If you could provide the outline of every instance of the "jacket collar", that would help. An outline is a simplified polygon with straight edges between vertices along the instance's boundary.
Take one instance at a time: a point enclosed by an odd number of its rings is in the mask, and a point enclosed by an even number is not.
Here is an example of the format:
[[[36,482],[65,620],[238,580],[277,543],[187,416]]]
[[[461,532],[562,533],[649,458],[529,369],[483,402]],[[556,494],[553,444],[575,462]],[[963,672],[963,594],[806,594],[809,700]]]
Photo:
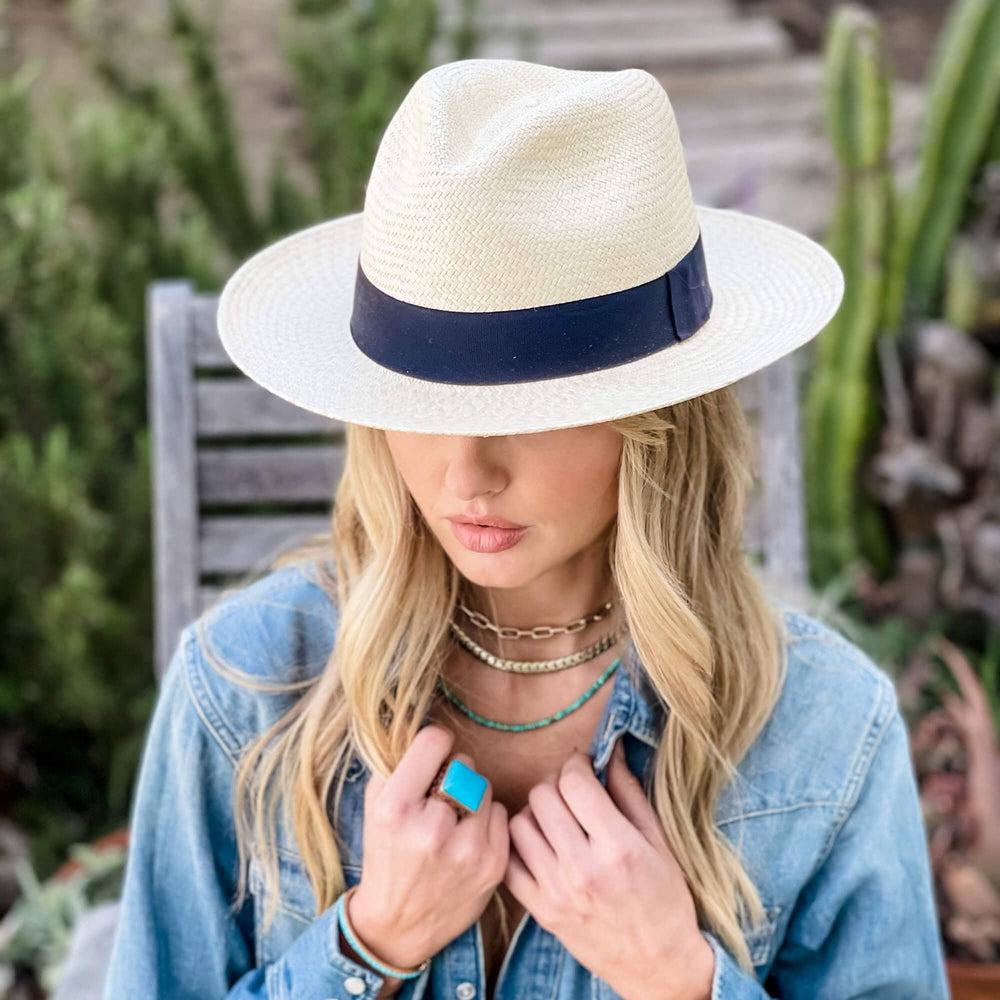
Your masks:
[[[605,706],[604,714],[595,734],[589,751],[596,770],[601,771],[605,768],[616,740],[624,732],[630,733],[651,748],[657,747],[668,708],[661,704],[647,676],[630,635],[628,632],[621,664],[614,674],[612,694]]]

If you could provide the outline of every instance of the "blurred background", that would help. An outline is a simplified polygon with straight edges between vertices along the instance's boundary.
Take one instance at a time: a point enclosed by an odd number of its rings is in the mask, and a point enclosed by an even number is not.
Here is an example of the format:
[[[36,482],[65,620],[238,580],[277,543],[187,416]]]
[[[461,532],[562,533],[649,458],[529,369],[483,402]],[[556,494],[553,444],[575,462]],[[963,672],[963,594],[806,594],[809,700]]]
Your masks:
[[[248,567],[227,558],[223,519],[236,496],[255,514],[280,498],[226,482],[210,496],[201,436],[240,444],[239,430],[216,412],[213,432],[196,413],[191,441],[180,451],[161,442],[190,425],[172,423],[150,303],[182,293],[205,313],[238,261],[290,231],[362,207],[365,183],[383,128],[417,77],[434,64],[474,56],[500,56],[586,69],[645,68],[662,80],[677,115],[696,202],[754,212],[807,232],[837,255],[847,280],[844,304],[828,328],[795,355],[795,380],[784,423],[797,429],[786,481],[803,502],[799,602],[843,631],[895,678],[911,734],[949,972],[955,997],[1000,997],[1000,241],[1000,0],[620,0],[476,0],[0,0],[0,956],[0,997],[95,997],[126,847],[129,801],[160,669],[154,635],[169,645],[166,617],[199,610]],[[204,603],[174,605],[164,548],[180,508],[193,537],[216,539],[217,563],[202,554],[194,584]],[[287,425],[271,426],[267,454],[289,461]],[[303,509],[323,521],[322,489]]]

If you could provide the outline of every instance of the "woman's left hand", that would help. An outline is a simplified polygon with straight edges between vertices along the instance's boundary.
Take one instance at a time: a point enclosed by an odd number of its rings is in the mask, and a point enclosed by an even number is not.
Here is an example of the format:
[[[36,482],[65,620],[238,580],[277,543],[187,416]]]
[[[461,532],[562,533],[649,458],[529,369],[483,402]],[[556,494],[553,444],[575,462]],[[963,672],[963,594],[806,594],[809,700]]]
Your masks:
[[[620,738],[610,759],[606,790],[600,783],[587,756],[577,751],[565,762],[556,780],[546,780],[530,789],[528,805],[508,819],[511,849],[504,880],[513,896],[585,966],[627,1000],[704,1000],[710,997],[715,955],[698,927],[693,899],[679,866],[664,837],[655,811],[624,759]]]

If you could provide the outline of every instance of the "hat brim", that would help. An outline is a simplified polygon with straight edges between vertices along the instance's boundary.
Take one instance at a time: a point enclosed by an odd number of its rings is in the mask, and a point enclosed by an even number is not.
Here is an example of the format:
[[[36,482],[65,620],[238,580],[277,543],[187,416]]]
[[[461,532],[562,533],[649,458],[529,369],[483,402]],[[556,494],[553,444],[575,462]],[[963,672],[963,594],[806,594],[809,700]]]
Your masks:
[[[594,372],[519,383],[475,385],[440,383],[399,373],[377,364],[355,345],[349,326],[361,240],[362,212],[346,215],[291,233],[247,259],[226,282],[219,299],[217,321],[223,347],[240,370],[270,392],[299,407],[335,419],[387,429],[483,436],[533,432],[602,422],[688,399],[736,382],[800,347],[823,329],[838,310],[844,291],[843,272],[834,257],[814,239],[785,225],[736,210],[696,205],[713,299],[711,317],[688,339],[636,360]]]

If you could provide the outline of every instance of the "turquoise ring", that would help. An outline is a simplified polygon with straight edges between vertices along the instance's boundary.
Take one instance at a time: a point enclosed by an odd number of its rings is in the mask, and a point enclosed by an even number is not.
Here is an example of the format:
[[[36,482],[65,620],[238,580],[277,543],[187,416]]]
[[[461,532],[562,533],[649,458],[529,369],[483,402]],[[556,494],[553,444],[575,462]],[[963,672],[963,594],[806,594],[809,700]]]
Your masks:
[[[487,778],[467,765],[457,758],[453,758],[440,768],[431,786],[429,794],[454,806],[461,816],[476,813],[485,795],[488,784]]]

